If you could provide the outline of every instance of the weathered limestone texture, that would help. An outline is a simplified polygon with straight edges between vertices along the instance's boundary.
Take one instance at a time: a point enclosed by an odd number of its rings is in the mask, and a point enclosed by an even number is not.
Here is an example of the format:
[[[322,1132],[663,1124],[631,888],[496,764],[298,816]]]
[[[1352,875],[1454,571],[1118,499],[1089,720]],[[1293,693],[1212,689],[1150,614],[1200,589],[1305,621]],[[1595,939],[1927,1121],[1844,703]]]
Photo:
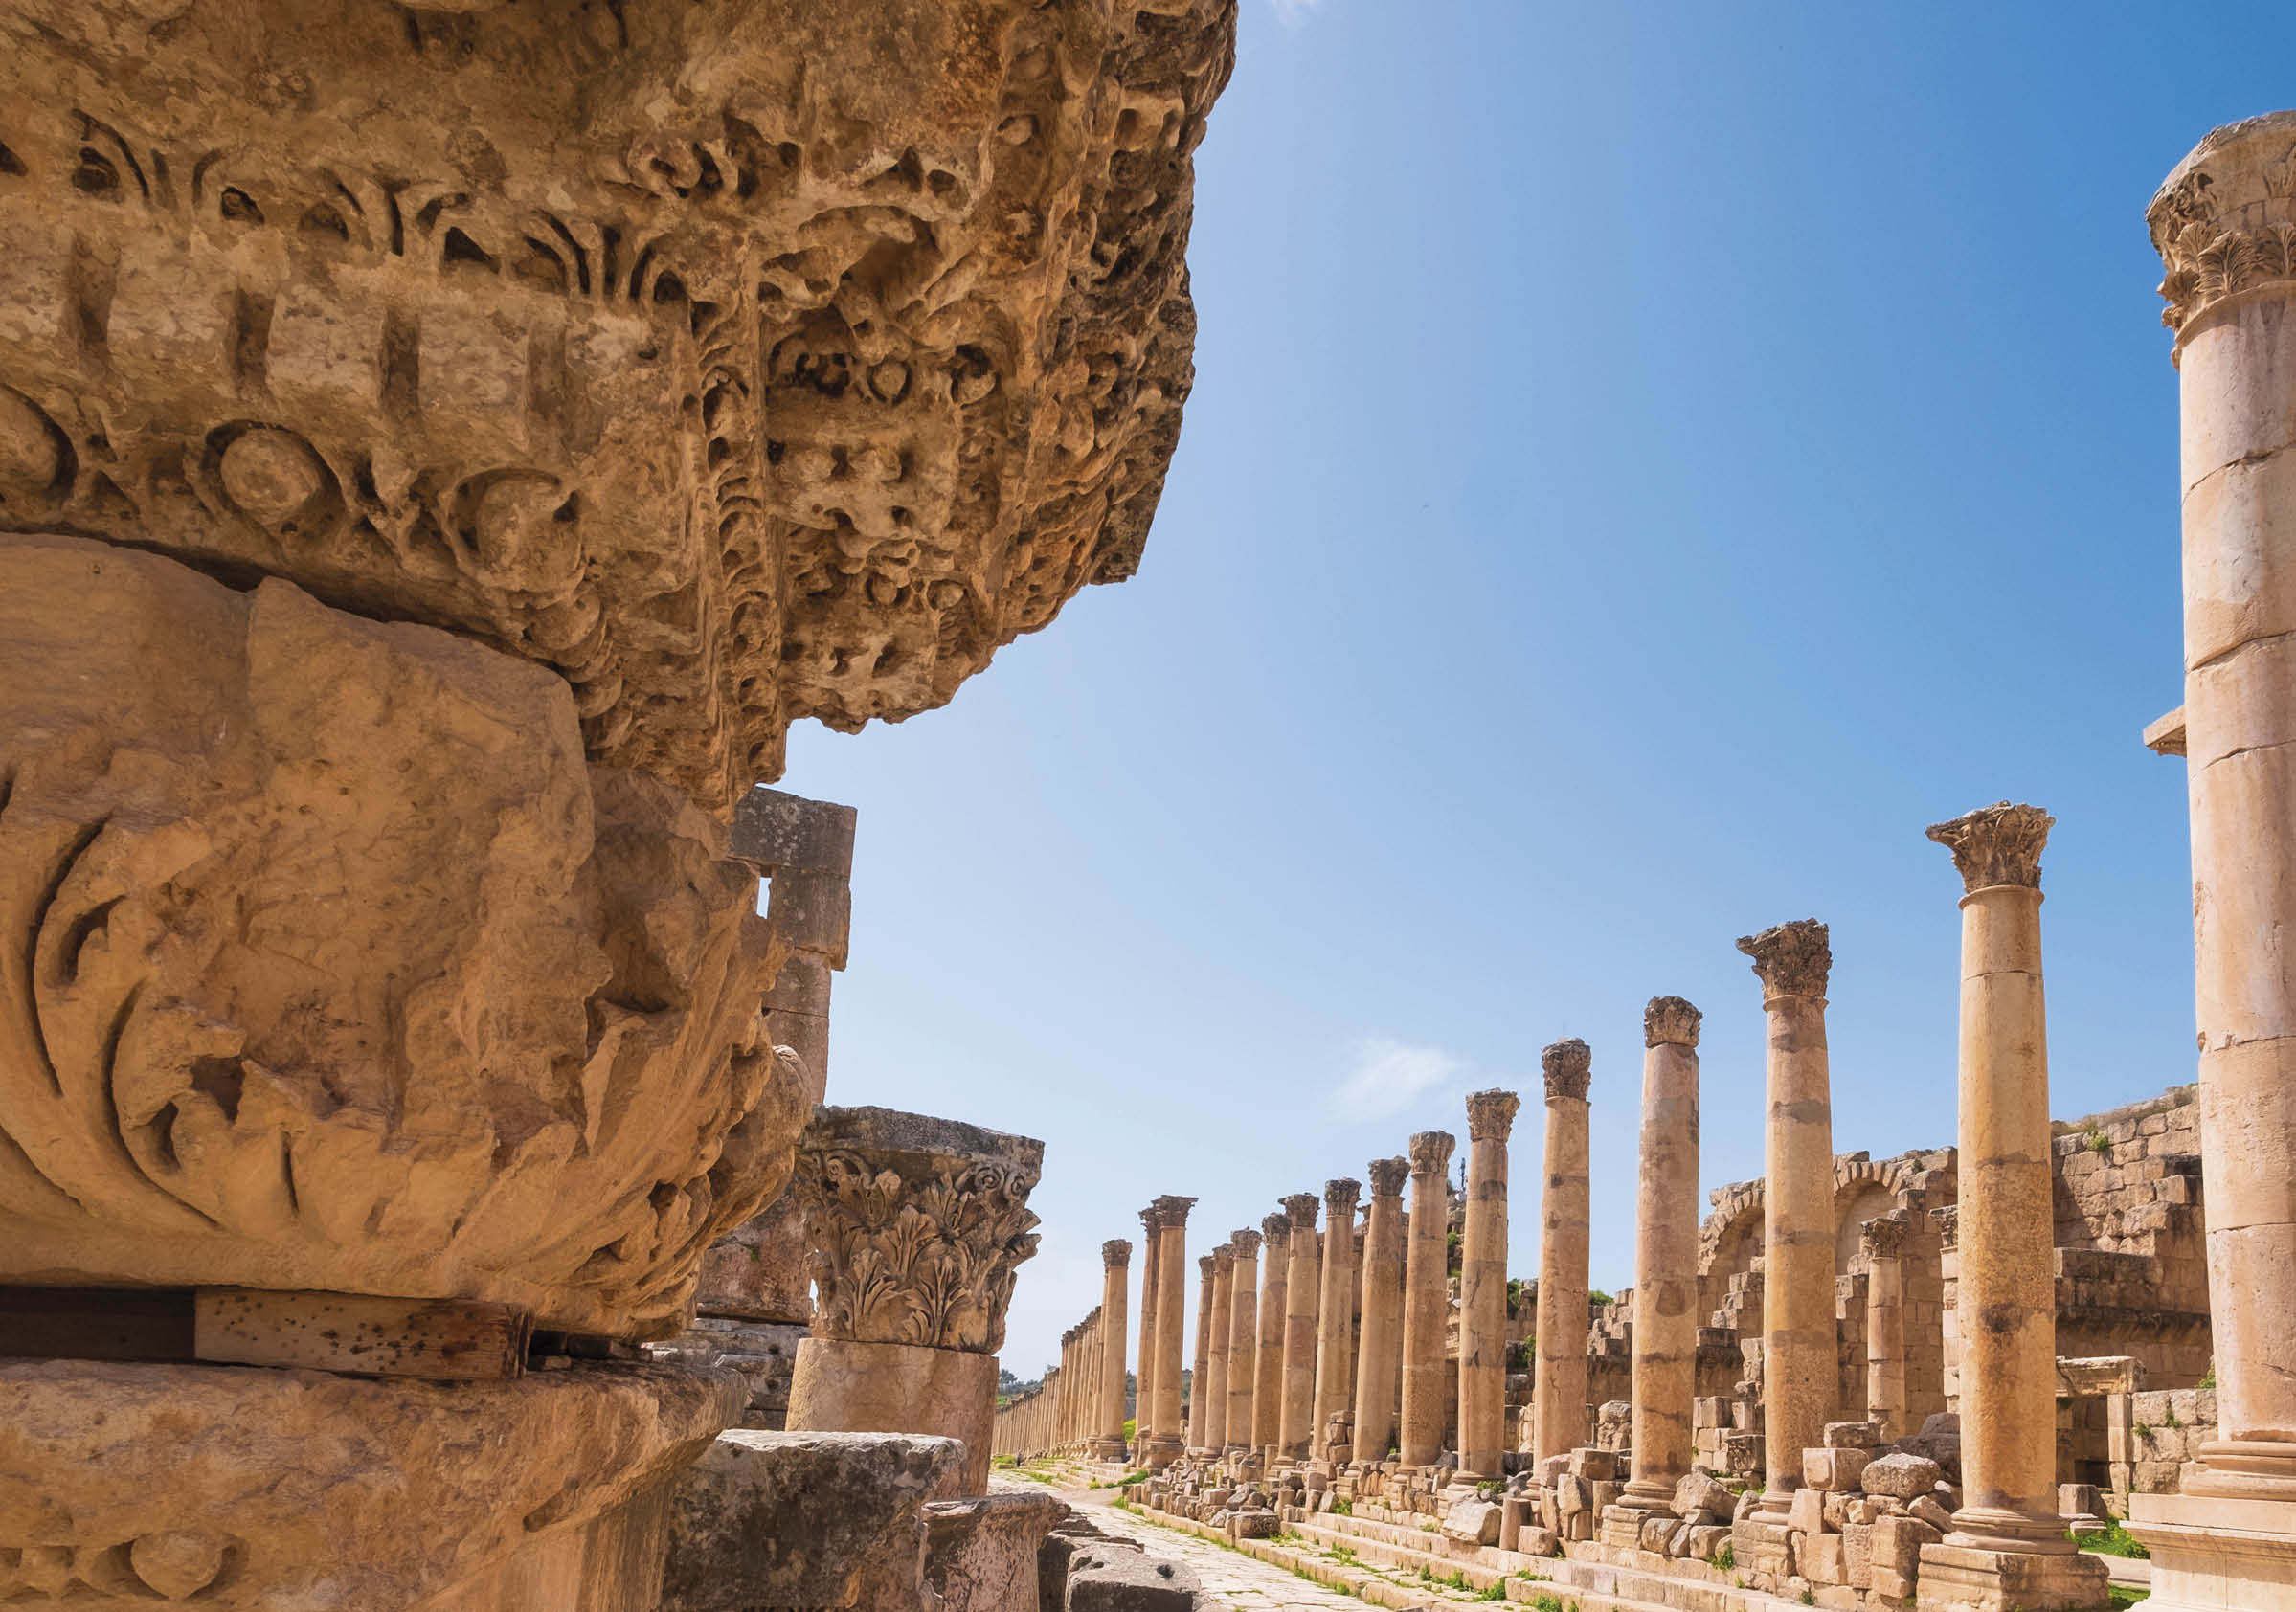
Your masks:
[[[1185,1223],[1195,1198],[1168,1196],[1157,1199],[1160,1227],[1155,1419],[1155,1432],[1148,1452],[1148,1465],[1158,1471],[1185,1452],[1182,1402],[1185,1312]]]
[[[832,1610],[871,1607],[921,1604],[928,1539],[927,1504],[962,1466],[966,1452],[957,1440],[918,1435],[743,1431],[721,1434],[674,1485],[667,1516],[667,1566],[663,1578],[662,1612],[748,1612],[758,1606]]]
[[[1204,1442],[1208,1428],[1210,1356],[1217,1261],[1216,1252],[1200,1256],[1195,1356],[1190,1373],[1187,1417],[1187,1449],[1191,1455],[1201,1458],[1212,1453]]]
[[[1292,1228],[1289,1243],[1281,1450],[1281,1458],[1295,1462],[1308,1460],[1317,1428],[1315,1416],[1321,1256],[1316,1224],[1321,1202],[1316,1195],[1302,1193],[1281,1199]]]
[[[1456,1142],[1449,1132],[1428,1131],[1412,1134],[1408,1146],[1411,1173],[1411,1204],[1407,1231],[1402,1344],[1402,1394],[1398,1455],[1401,1466],[1419,1470],[1432,1466],[1440,1452],[1454,1384],[1446,1366],[1448,1168]]]
[[[1288,1267],[1292,1226],[1288,1216],[1278,1213],[1262,1219],[1265,1251],[1258,1311],[1258,1332],[1251,1442],[1263,1465],[1272,1465],[1280,1451],[1283,1421],[1285,1330],[1288,1318]]]
[[[1122,1462],[1128,1453],[1124,1433],[1128,1288],[1131,1242],[1113,1239],[1102,1245],[1104,1267],[1100,1373],[1093,1455],[1105,1461]]]
[[[933,1502],[925,1508],[927,1545],[924,1605],[937,1606],[938,1612],[1040,1612],[1039,1552],[1050,1531],[1072,1515],[1069,1505],[1051,1493],[1004,1492],[971,1499]]]
[[[1766,1484],[1755,1520],[1772,1526],[1782,1522],[1801,1479],[1801,1451],[1821,1445],[1823,1425],[1833,1418],[1835,1379],[1834,1183],[1829,1063],[1824,1017],[1831,955],[1827,926],[1814,920],[1796,920],[1738,941],[1761,981],[1767,1019],[1765,1274],[1763,1364]],[[1748,1538],[1753,1547],[1776,1543]]]
[[[1503,1478],[1508,1163],[1507,1145],[1520,1098],[1512,1091],[1492,1088],[1467,1097],[1470,1135],[1466,1220],[1461,1241],[1460,1333],[1458,1374],[1458,1474],[1460,1482],[1494,1481]],[[1583,1376],[1585,1300],[1582,1292],[1576,1334],[1580,1369]],[[1580,1095],[1586,1090],[1582,1063]]]
[[[2214,130],[2170,175],[2148,211],[2180,373],[2185,626],[2185,722],[2193,863],[2202,1153],[2208,1180],[2207,1235],[2220,1433],[2184,1471],[2180,1494],[2132,1500],[2131,1528],[2152,1552],[2156,1607],[2296,1607],[2296,1373],[2287,1369],[2296,1305],[2296,975],[2284,939],[2296,922],[2296,753],[2287,696],[2296,656],[2296,270],[2288,257],[2296,233],[2296,113],[2284,112]]]
[[[1619,1503],[1604,1515],[1606,1541],[1638,1547],[1645,1517],[1673,1514],[1675,1490],[1691,1469],[1694,1452],[1693,1403],[1697,1395],[1699,1111],[1699,1010],[1679,996],[1654,997],[1646,1006],[1632,1348],[1631,1476]]]
[[[1133,1460],[1143,1466],[1147,1465],[1151,1442],[1158,1430],[1155,1419],[1157,1399],[1156,1380],[1159,1344],[1159,1312],[1161,1257],[1161,1213],[1159,1200],[1138,1212],[1143,1231],[1143,1251],[1138,1338],[1139,1359],[1136,1369]]]
[[[1227,1408],[1227,1362],[1232,1334],[1230,1325],[1234,1282],[1235,1252],[1231,1244],[1223,1244],[1213,1253],[1209,1284],[1209,1301],[1202,1318],[1200,1348],[1207,1362],[1207,1370],[1196,1378],[1196,1395],[1202,1419],[1197,1427],[1200,1444],[1216,1458],[1225,1449]]]
[[[1371,1194],[1361,1281],[1362,1317],[1353,1427],[1352,1456],[1357,1464],[1385,1462],[1394,1444],[1401,1363],[1405,1267],[1403,1190],[1411,1169],[1407,1158],[1394,1157],[1370,1161]]]
[[[1325,1228],[1321,1265],[1312,1431],[1313,1451],[1318,1459],[1330,1460],[1334,1420],[1352,1410],[1352,1324],[1354,1310],[1354,1220],[1362,1184],[1350,1177],[1328,1180],[1324,1194]]]
[[[1261,1233],[1240,1228],[1229,1240],[1233,1265],[1228,1310],[1228,1347],[1227,1358],[1227,1408],[1224,1429],[1224,1452],[1241,1459],[1250,1458],[1254,1444],[1255,1391],[1258,1351],[1257,1308]]]
[[[821,1109],[804,1134],[796,1177],[805,1206],[819,1304],[814,1331],[799,1350],[789,1417],[792,1429],[939,1434],[965,1440],[968,1461],[945,1498],[986,1492],[998,1361],[1016,1266],[1037,1251],[1036,1218],[1025,1206],[1041,1172],[1042,1143],[957,1122],[875,1108],[832,1107]]]
[[[1589,1115],[1590,1048],[1576,1039],[1551,1043],[1542,1054],[1546,1113],[1541,1213],[1541,1259],[1538,1287],[1532,1457],[1536,1462],[1569,1451],[1587,1442],[1587,1343],[1589,1232]],[[1462,1274],[1462,1312],[1466,1315],[1469,1276]],[[1469,1436],[1464,1408],[1461,1434],[1464,1447]],[[1496,1477],[1495,1470],[1475,1466],[1476,1473]]]
[[[1867,1414],[1888,1440],[1902,1439],[1915,1430],[1907,1425],[1905,1383],[1905,1334],[1903,1310],[1903,1252],[1909,1221],[1894,1215],[1864,1221],[1860,1229],[1860,1251],[1867,1264],[1869,1283],[1866,1310]]]

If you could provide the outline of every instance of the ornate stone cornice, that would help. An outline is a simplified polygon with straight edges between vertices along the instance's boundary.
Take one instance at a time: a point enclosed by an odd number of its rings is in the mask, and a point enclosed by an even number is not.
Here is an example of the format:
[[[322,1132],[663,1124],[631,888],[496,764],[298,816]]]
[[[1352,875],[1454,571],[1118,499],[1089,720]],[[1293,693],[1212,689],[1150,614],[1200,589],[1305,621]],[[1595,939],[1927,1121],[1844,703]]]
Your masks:
[[[1291,1219],[1283,1213],[1273,1213],[1262,1218],[1262,1230],[1266,1243],[1270,1247],[1288,1243],[1292,1228]]]
[[[1753,959],[1752,968],[1764,984],[1765,997],[1798,996],[1823,998],[1827,987],[1832,960],[1828,926],[1814,919],[1792,920],[1737,941],[1737,949]]]
[[[1323,1198],[1327,1227],[1336,1230],[1351,1224],[1362,1190],[1362,1182],[1352,1178],[1334,1178],[1326,1182]]]
[[[1104,1242],[1101,1249],[1105,1269],[1128,1268],[1134,1246],[1129,1240],[1117,1239]]]
[[[1240,1229],[1230,1234],[1229,1245],[1236,1259],[1257,1258],[1262,1243],[1262,1234],[1249,1229]]]
[[[1429,1131],[1412,1134],[1407,1147],[1412,1174],[1441,1177],[1448,1169],[1449,1161],[1455,1148],[1455,1137],[1451,1133],[1438,1131]]]
[[[867,1108],[820,1109],[800,1141],[795,1186],[806,1210],[809,1264],[820,1296],[814,1326],[816,1336],[991,1353],[1001,1348],[1016,1266],[1037,1251],[1037,1218],[1024,1204],[1041,1173],[1043,1143],[947,1120]]]
[[[1998,885],[2039,887],[2040,859],[2054,818],[2038,807],[2003,801],[1925,829],[1926,838],[1948,848],[1963,879],[1966,893]]]
[[[1411,1164],[1407,1158],[1398,1156],[1369,1161],[1367,1169],[1374,1199],[1400,1197],[1411,1172]]]
[[[1282,1204],[1294,1232],[1303,1231],[1312,1233],[1316,1230],[1322,1201],[1316,1194],[1302,1193],[1288,1196],[1279,1200]]]
[[[1644,1025],[1646,1047],[1672,1044],[1694,1048],[1698,1045],[1702,1019],[1702,1013],[1685,998],[1668,996],[1653,997],[1646,1006]]]
[[[1867,1258],[1896,1258],[1902,1255],[1909,1224],[1905,1220],[1892,1216],[1883,1216],[1862,1222],[1859,1231],[1861,1250]]]
[[[1470,1094],[1466,1100],[1469,1116],[1471,1140],[1476,1142],[1504,1142],[1510,1137],[1512,1125],[1520,1106],[1519,1096],[1516,1092],[1500,1088],[1493,1088]]]
[[[1564,1100],[1585,1101],[1590,1086],[1591,1048],[1582,1040],[1570,1038],[1550,1044],[1542,1051],[1542,1064],[1547,1101]]]
[[[2296,113],[2281,112],[2220,127],[2207,136],[2172,172],[2147,209],[2148,230],[2166,270],[2158,291],[2167,302],[2161,321],[2182,338],[2195,320],[2227,298],[2266,285],[2296,283]]]

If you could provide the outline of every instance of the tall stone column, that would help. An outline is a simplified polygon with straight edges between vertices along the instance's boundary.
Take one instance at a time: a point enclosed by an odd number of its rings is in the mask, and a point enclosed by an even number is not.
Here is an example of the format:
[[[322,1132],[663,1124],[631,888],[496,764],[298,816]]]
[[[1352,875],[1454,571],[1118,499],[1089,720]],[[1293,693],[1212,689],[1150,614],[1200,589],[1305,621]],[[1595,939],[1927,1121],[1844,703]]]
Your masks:
[[[1513,1091],[1493,1088],[1467,1097],[1470,1128],[1467,1209],[1461,1250],[1459,1393],[1458,1398],[1459,1482],[1495,1481],[1503,1478],[1508,1168],[1507,1144],[1520,1100]],[[1586,1315],[1583,1292],[1576,1333],[1583,1406]],[[1583,1067],[1579,1092],[1583,1103],[1585,1088]]]
[[[1315,1194],[1297,1194],[1282,1199],[1292,1228],[1289,1243],[1281,1450],[1282,1459],[1301,1463],[1310,1458],[1316,1427],[1316,1378],[1320,1286],[1321,1257],[1316,1226],[1320,1204]]]
[[[1919,1598],[1924,1606],[2011,1603],[2029,1609],[2088,1607],[2103,1602],[2106,1579],[2102,1560],[2074,1552],[2057,1505],[2054,1226],[2045,1015],[2039,921],[2039,860],[2053,820],[2039,808],[2004,802],[1931,827],[1927,836],[1949,849],[1963,881],[1959,1051],[1960,1254],[1958,1287],[1964,1501],[1944,1542],[1923,1548]]]
[[[1537,1359],[1534,1383],[1532,1457],[1535,1461],[1571,1450],[1587,1442],[1587,1392],[1588,1314],[1589,1106],[1590,1051],[1584,1041],[1573,1039],[1553,1043],[1542,1052],[1546,1115],[1541,1217],[1542,1238],[1536,1329]]]
[[[1453,1384],[1445,1360],[1448,1299],[1448,1170],[1455,1140],[1449,1132],[1417,1132],[1409,1140],[1411,1204],[1407,1227],[1402,1336],[1402,1401],[1398,1445],[1399,1465],[1409,1469],[1432,1466],[1441,1451]]]
[[[2185,675],[2183,716],[2193,857],[2200,1122],[2219,1433],[2183,1471],[2179,1494],[2133,1497],[2130,1528],[2152,1550],[2154,1608],[2296,1605],[2296,1372],[2288,1366],[2296,1324],[2296,734],[2286,691],[2296,683],[2296,459],[2289,451],[2296,394],[2296,273],[2286,244],[2296,234],[2296,188],[2288,178],[2296,112],[2282,112],[2216,129],[2171,173],[2147,213],[2161,257],[2181,393]]]
[[[1143,1230],[1138,1335],[1138,1359],[1135,1371],[1133,1461],[1145,1466],[1151,1441],[1157,1431],[1154,1419],[1159,1332],[1158,1327],[1160,1265],[1161,1210],[1154,1203],[1138,1212]]]
[[[1699,1039],[1702,1015],[1678,996],[1661,996],[1646,1005],[1632,1344],[1631,1478],[1620,1501],[1604,1518],[1607,1543],[1638,1546],[1642,1521],[1652,1514],[1671,1515],[1676,1484],[1692,1469],[1698,1330],[1699,1101]]]
[[[798,1347],[788,1426],[818,1431],[934,1433],[966,1440],[967,1457],[944,1489],[944,1498],[985,1493],[1001,1346],[1016,1265],[1035,1253],[1037,1217],[1024,1206],[1041,1172],[1043,1143],[957,1122],[870,1108],[821,1108],[800,1141],[795,1180],[804,1202],[818,1301],[812,1333]]]
[[[1132,1245],[1127,1240],[1112,1240],[1103,1243],[1104,1277],[1099,1368],[1097,1433],[1092,1451],[1100,1460],[1122,1462],[1128,1449],[1123,1431],[1125,1394],[1129,1266]]]
[[[1868,1419],[1880,1423],[1885,1437],[1894,1441],[1907,1436],[1902,1252],[1907,1221],[1895,1216],[1882,1216],[1861,1223],[1860,1247],[1869,1275],[1866,1325]]]
[[[1230,1234],[1233,1267],[1228,1310],[1228,1346],[1227,1363],[1227,1411],[1224,1433],[1224,1453],[1247,1460],[1253,1454],[1258,1342],[1257,1331],[1260,1233],[1245,1228]]]
[[[1216,1453],[1204,1443],[1210,1424],[1212,1396],[1207,1392],[1211,1377],[1211,1348],[1214,1330],[1212,1319],[1217,1289],[1218,1250],[1199,1256],[1198,1310],[1194,1361],[1188,1385],[1187,1445],[1191,1457]]]
[[[1228,1357],[1231,1345],[1235,1253],[1232,1243],[1225,1243],[1214,1251],[1213,1290],[1206,1348],[1209,1365],[1205,1398],[1204,1447],[1215,1457],[1225,1451],[1228,1388]]]
[[[1257,1318],[1258,1330],[1251,1444],[1263,1464],[1272,1464],[1279,1453],[1282,1438],[1285,1336],[1287,1320],[1289,1246],[1292,1221],[1281,1213],[1266,1216],[1262,1222],[1265,1249]]]
[[[1802,1450],[1819,1445],[1835,1406],[1837,1365],[1834,1302],[1833,1162],[1829,1062],[1824,1015],[1831,956],[1827,926],[1814,920],[1796,920],[1738,941],[1762,983],[1767,1019],[1764,1330],[1765,1491],[1752,1520],[1774,1532],[1781,1528],[1794,1489],[1801,1486]],[[1755,1569],[1767,1573],[1784,1541],[1741,1529],[1741,1537],[1762,1556]]]
[[[1353,1458],[1358,1463],[1384,1462],[1395,1439],[1402,1340],[1406,1260],[1402,1191],[1411,1170],[1407,1158],[1394,1157],[1370,1162],[1371,1196],[1361,1279],[1362,1322],[1355,1401]]]
[[[1155,1418],[1156,1430],[1147,1455],[1151,1470],[1160,1470],[1184,1452],[1182,1391],[1185,1312],[1185,1221],[1196,1198],[1166,1196],[1156,1200],[1160,1221]]]
[[[1350,1178],[1328,1180],[1324,1196],[1325,1225],[1320,1274],[1319,1310],[1311,1444],[1317,1458],[1329,1460],[1332,1421],[1351,1409],[1352,1384],[1354,1220],[1362,1183]]]

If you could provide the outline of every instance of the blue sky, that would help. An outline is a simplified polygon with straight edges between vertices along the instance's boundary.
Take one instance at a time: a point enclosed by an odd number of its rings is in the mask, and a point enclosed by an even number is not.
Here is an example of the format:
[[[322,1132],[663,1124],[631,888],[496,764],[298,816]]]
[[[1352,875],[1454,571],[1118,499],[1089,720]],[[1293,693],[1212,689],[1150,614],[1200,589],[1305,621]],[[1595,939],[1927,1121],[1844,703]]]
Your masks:
[[[1704,1008],[1704,1185],[1760,1174],[1763,1015],[1737,936],[1793,916],[1832,923],[1835,1146],[1881,1155],[1953,1139],[1957,879],[1924,825],[2006,796],[2058,816],[2044,878],[2054,1111],[2066,1118],[2140,1099],[2194,1075],[2183,768],[2141,749],[2141,727],[2180,701],[2174,381],[2142,213],[2155,183],[2212,125],[2296,102],[2296,15],[2284,7],[1692,5],[1245,0],[1239,65],[1201,152],[1192,264],[1201,318],[1198,386],[1140,575],[1084,594],[937,712],[851,738],[800,728],[782,787],[860,807],[851,967],[836,986],[829,1098],[942,1113],[1046,1139],[1042,1254],[1020,1273],[1004,1363],[1031,1377],[1099,1294],[1099,1249],[1157,1193],[1197,1195],[1190,1253],[1433,1127],[1464,1134],[1464,1091],[1502,1084],[1526,1093],[1514,1149],[1513,1272],[1537,1274],[1540,1047],[1568,1034],[1593,1044],[1593,1282],[1632,1284],[1641,1006],[1652,994],[1683,994]]]

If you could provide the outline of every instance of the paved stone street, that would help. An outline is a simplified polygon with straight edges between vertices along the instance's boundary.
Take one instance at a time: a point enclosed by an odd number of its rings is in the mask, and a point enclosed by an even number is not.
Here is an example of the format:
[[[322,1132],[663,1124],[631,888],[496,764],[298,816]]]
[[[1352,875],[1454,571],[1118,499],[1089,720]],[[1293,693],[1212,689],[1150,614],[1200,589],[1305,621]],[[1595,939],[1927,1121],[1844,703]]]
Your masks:
[[[1363,1601],[1298,1577],[1289,1571],[1194,1535],[1159,1526],[1114,1507],[1108,1489],[1064,1495],[1106,1533],[1135,1539],[1154,1557],[1182,1562],[1196,1573],[1203,1587],[1223,1604],[1248,1612],[1278,1612],[1282,1609],[1345,1608],[1362,1612]]]

